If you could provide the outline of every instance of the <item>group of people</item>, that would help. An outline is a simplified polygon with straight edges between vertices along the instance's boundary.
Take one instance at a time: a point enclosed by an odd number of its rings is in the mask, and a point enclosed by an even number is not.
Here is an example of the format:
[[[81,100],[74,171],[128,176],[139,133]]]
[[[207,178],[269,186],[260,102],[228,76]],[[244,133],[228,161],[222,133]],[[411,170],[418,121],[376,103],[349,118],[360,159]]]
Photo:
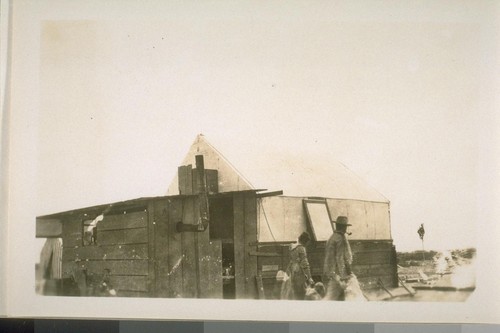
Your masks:
[[[312,277],[306,249],[311,240],[310,236],[306,231],[299,236],[297,243],[290,245],[290,262],[286,271],[288,279],[283,283],[281,294],[281,299],[304,300],[317,300],[321,299],[330,300],[344,300],[347,286],[350,279],[355,278],[351,270],[352,258],[353,258],[349,242],[346,236],[347,228],[349,225],[347,216],[339,216],[335,222],[335,230],[326,243],[323,270],[322,282],[315,282]]]

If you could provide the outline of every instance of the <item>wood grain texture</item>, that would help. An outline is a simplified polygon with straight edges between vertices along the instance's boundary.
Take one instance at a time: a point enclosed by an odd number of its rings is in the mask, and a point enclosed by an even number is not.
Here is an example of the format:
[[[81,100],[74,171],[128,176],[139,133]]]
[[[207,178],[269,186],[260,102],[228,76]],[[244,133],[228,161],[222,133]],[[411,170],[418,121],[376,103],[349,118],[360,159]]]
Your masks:
[[[117,245],[101,246],[97,245],[74,248],[65,248],[63,252],[63,261],[80,260],[110,260],[125,259],[129,260],[148,259],[148,251],[147,244],[133,244],[131,245]]]
[[[257,206],[255,193],[251,192],[245,195],[244,203],[245,205],[244,209],[245,219],[244,229],[245,237],[244,243],[245,249],[245,288],[246,298],[257,298],[258,294],[257,283],[256,276],[257,278],[257,257],[248,255],[251,252],[256,252],[257,248],[255,245],[249,245],[257,242]]]
[[[235,273],[235,278],[236,298],[239,299],[246,298],[245,283],[246,279],[245,272],[245,259],[246,255],[245,250],[245,229],[244,231],[245,223],[245,200],[244,195],[240,193],[235,193],[233,199],[234,232],[234,243],[235,261],[234,265]]]
[[[112,215],[105,215],[103,220],[97,223],[97,228],[98,232],[106,230],[117,230],[130,228],[134,228],[147,227],[148,216],[146,210],[139,211]]]
[[[171,198],[168,211],[169,219],[168,250],[166,250],[168,255],[166,274],[169,278],[168,291],[168,297],[177,297],[182,296],[183,281],[182,272],[182,261],[184,260],[182,250],[182,234],[176,231],[176,224],[182,221],[183,213],[183,202],[182,198]]]
[[[118,291],[118,292],[123,291],[135,291],[148,292],[147,283],[147,276],[110,276],[110,280],[112,287]]]
[[[156,297],[169,297],[170,295],[169,287],[170,283],[169,270],[169,242],[170,236],[169,225],[169,219],[170,199],[163,201],[155,207],[156,215],[156,232],[154,233],[155,251],[155,256],[154,260],[155,266],[155,279]]]
[[[188,298],[192,298],[197,296],[197,288],[198,284],[197,277],[197,260],[198,260],[195,249],[195,238],[198,233],[188,232],[181,232],[182,244],[182,254],[183,258],[182,265],[182,296]],[[195,211],[195,197],[187,197],[183,199],[183,223],[188,224],[195,224],[198,215]]]
[[[63,261],[63,271],[67,271],[68,275],[73,271],[85,269],[90,273],[103,274],[105,269],[109,269],[111,275],[128,275],[133,276],[137,275],[146,276],[148,275],[148,260],[94,260],[90,261],[81,261],[77,262],[73,261]]]
[[[182,166],[178,167],[178,178],[179,194],[185,195],[189,195],[193,194],[193,189],[192,172],[192,168],[191,164],[186,166]]]
[[[62,235],[62,221],[58,219],[40,219],[36,218],[36,238],[61,237]]]
[[[111,230],[104,230],[97,233],[97,244],[102,245],[111,245],[115,244],[118,245],[129,244],[133,244],[148,243],[148,232],[147,228],[133,228],[135,229]]]
[[[147,210],[148,216],[147,226],[145,235],[148,246],[148,266],[147,268],[148,272],[147,287],[148,293],[150,297],[154,297],[156,294],[156,268],[155,270],[156,254],[155,247],[156,245],[154,237],[156,224],[157,223],[159,207],[161,207],[161,202],[164,200],[152,200],[154,201],[149,201]]]
[[[223,298],[222,272],[222,244],[220,240],[214,240],[209,243],[209,255],[208,262],[205,263],[208,267],[208,274],[207,279],[210,283],[208,284],[208,288],[205,295],[202,295],[206,298]]]

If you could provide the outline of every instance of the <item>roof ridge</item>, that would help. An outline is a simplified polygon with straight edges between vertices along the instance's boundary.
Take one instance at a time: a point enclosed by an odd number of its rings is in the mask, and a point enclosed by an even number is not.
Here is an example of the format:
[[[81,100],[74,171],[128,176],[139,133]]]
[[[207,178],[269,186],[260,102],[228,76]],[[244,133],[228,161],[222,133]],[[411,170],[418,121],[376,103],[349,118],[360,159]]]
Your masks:
[[[240,177],[253,189],[255,189],[255,186],[240,172],[238,168],[235,167],[233,163],[232,163],[225,157],[223,153],[210,143],[203,134],[199,134],[196,139],[195,143],[200,140],[201,140],[217,153],[230,167],[234,169],[234,170],[238,175]]]

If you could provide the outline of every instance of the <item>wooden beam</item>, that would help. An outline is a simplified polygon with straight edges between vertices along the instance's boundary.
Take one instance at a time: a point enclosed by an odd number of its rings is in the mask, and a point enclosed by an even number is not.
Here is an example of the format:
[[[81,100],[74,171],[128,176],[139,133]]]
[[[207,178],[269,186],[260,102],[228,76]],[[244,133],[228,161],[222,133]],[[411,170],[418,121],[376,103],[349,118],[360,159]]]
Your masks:
[[[398,278],[399,282],[408,293],[412,296],[416,295],[415,294],[415,290],[410,286],[407,286],[399,276]]]
[[[256,279],[257,288],[258,292],[258,298],[261,299],[265,299],[265,294],[263,282],[262,277],[260,274],[255,277]]]
[[[268,252],[250,251],[249,250],[249,255],[252,256],[269,257],[281,257],[281,255],[277,253]]]
[[[256,197],[259,198],[274,196],[283,195],[283,191],[281,190],[279,191],[275,191],[271,192],[261,193],[256,194]]]
[[[378,279],[377,282],[379,286],[389,294],[392,299],[394,297],[392,293],[385,287],[381,279]]]
[[[58,219],[38,219],[37,217],[36,222],[36,237],[38,238],[61,237],[62,235],[62,222]]]

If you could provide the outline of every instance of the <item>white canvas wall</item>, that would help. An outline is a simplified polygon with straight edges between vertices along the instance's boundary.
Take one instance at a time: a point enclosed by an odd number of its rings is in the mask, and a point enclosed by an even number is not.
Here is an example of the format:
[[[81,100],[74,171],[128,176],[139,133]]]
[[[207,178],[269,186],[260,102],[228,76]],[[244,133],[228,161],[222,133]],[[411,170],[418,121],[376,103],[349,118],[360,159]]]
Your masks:
[[[274,197],[265,197],[258,200],[258,242],[288,241],[295,241],[302,232],[307,230],[307,219],[303,204],[303,198],[299,197],[291,197],[278,196]],[[349,239],[364,240],[372,240],[376,239],[380,240],[391,239],[389,205],[389,203],[383,203],[351,200],[331,199],[327,199],[328,208],[332,219],[336,219],[340,215],[348,216],[349,220],[352,225],[349,230],[352,234]]]

